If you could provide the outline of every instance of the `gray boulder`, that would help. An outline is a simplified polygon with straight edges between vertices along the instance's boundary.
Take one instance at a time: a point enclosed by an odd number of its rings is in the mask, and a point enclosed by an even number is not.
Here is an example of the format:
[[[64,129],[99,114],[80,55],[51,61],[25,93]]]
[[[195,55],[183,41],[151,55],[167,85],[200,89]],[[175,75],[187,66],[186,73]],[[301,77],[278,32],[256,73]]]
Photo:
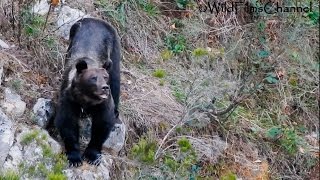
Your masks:
[[[43,128],[46,128],[48,124],[50,119],[53,118],[55,111],[55,109],[54,104],[52,100],[43,98],[39,98],[33,108],[34,118],[35,121],[37,125]]]
[[[5,112],[17,117],[21,117],[24,113],[26,108],[26,103],[23,101],[21,99],[20,95],[19,95],[13,91],[8,88],[5,88],[4,95],[4,100],[1,101],[1,106]]]
[[[57,22],[58,30],[58,35],[62,37],[67,40],[69,39],[69,34],[71,26],[78,20],[85,17],[89,17],[85,13],[77,9],[74,9],[68,6],[62,6],[62,7],[58,16]]]
[[[126,128],[125,124],[120,121],[116,124],[115,125],[108,138],[103,145],[104,148],[108,149],[117,154],[123,147],[125,143]]]

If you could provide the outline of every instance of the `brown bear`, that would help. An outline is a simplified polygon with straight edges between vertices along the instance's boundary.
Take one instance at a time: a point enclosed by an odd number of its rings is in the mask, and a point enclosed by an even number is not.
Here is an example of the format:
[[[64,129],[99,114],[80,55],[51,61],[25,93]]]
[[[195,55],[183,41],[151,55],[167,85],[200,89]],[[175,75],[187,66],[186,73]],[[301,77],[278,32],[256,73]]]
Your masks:
[[[76,22],[70,29],[70,43],[67,52],[65,64],[65,70],[59,96],[59,101],[55,120],[55,124],[64,142],[67,157],[71,166],[81,166],[84,158],[89,164],[100,165],[102,145],[107,138],[114,125],[117,120],[119,114],[118,109],[120,89],[120,44],[118,35],[115,29],[109,24],[102,20],[91,18],[85,18]],[[91,139],[82,156],[80,155],[79,136],[79,127],[78,122],[83,112],[91,116],[92,122]]]

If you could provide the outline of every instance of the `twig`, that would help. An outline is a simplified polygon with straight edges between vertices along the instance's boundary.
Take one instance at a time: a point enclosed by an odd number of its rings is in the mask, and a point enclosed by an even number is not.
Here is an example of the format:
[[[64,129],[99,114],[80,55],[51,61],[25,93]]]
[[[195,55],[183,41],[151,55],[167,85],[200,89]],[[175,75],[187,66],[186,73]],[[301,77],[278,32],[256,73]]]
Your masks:
[[[46,30],[47,21],[48,23],[48,18],[50,14],[52,7],[52,3],[50,3],[49,9],[47,14],[46,17],[45,23],[43,28],[42,33],[44,33],[45,28]]]
[[[168,137],[178,125],[181,125],[182,121],[183,123],[184,117],[182,117],[179,122],[172,127],[164,137],[161,142],[155,154],[155,159],[157,159],[161,148],[164,144],[166,140]],[[186,112],[185,114],[187,114]]]

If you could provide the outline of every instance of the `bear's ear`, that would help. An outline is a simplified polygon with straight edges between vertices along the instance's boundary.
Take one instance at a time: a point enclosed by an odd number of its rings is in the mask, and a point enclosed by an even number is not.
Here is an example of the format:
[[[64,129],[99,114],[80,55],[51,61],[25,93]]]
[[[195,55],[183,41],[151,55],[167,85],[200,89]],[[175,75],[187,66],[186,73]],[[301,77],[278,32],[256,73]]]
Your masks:
[[[111,70],[112,66],[112,62],[109,58],[109,60],[106,60],[108,61],[103,64],[103,68],[107,70],[109,73]]]
[[[87,65],[86,61],[82,60],[78,61],[80,62],[77,62],[76,66],[77,72],[78,73],[80,74],[83,70],[87,69]]]

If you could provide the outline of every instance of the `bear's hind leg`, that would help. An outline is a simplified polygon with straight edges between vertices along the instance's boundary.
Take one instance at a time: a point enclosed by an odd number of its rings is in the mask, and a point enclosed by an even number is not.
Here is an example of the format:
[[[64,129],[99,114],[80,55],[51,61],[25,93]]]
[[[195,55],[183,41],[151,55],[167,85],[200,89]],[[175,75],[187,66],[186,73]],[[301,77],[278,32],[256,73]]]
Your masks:
[[[105,102],[103,103],[90,108],[89,113],[91,114],[92,118],[91,139],[83,155],[83,158],[90,164],[96,165],[97,166],[100,164],[101,160],[101,154],[102,146],[105,141],[108,137],[115,123],[115,119],[114,108],[112,105],[110,108],[109,103]]]

